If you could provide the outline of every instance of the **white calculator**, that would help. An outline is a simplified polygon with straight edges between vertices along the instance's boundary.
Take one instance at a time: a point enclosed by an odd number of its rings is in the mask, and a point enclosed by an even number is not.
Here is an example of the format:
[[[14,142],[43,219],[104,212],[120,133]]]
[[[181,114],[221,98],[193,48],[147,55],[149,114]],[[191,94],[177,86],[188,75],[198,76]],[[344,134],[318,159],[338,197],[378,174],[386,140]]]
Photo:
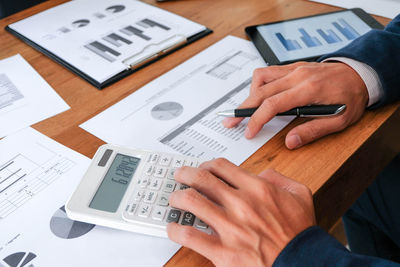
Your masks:
[[[174,191],[187,188],[187,186],[176,182],[173,177],[175,169],[184,166],[190,166],[197,167],[200,162],[194,158],[164,153],[132,149],[107,144],[100,147],[96,153],[89,168],[75,191],[65,206],[67,214],[71,219],[134,232],[167,238],[166,225],[170,222],[175,222],[184,225],[192,226],[207,233],[211,233],[211,229],[202,221],[189,212],[173,208],[169,204],[169,196]]]

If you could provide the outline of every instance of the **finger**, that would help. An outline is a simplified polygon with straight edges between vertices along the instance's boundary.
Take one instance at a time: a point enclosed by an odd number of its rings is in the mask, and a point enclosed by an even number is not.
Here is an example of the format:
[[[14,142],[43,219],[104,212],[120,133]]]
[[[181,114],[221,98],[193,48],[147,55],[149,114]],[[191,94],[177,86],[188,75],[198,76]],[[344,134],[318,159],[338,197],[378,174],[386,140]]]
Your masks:
[[[202,168],[183,167],[178,169],[177,169],[174,175],[175,180],[179,182],[189,186],[197,190],[205,195],[210,199],[218,204],[223,205],[227,202],[232,198],[232,188],[213,175],[207,170]]]
[[[169,202],[171,206],[180,209],[188,211],[194,214],[202,220],[218,231],[220,225],[225,225],[230,222],[228,222],[221,208],[202,195],[193,188],[188,188],[188,189],[176,191],[170,195]]]
[[[267,169],[263,171],[258,175],[258,176],[262,178],[271,184],[275,185],[277,187],[282,189],[296,194],[300,192],[304,189],[304,185],[279,173],[271,169]]]
[[[223,158],[220,158],[202,163],[199,167],[207,170],[217,177],[221,179],[230,185],[235,188],[241,188],[246,184],[250,183],[249,179],[252,179],[248,172],[241,168],[235,165],[229,161]],[[247,179],[243,179],[244,176]]]
[[[302,146],[318,139],[329,134],[343,130],[348,124],[343,113],[343,115],[337,117],[316,119],[310,121],[302,124],[294,128],[287,134],[285,142],[288,149],[294,149]]]
[[[262,102],[265,98],[280,92],[287,89],[289,85],[288,81],[290,77],[279,79],[287,75],[300,65],[305,63],[301,62],[296,63],[284,66],[273,66],[264,68],[256,69],[253,74],[253,78],[250,90],[250,96],[237,108],[251,108],[258,107]],[[234,127],[240,123],[244,118],[225,118],[222,122],[225,128],[230,128]],[[257,91],[263,91],[263,94],[254,93]]]
[[[262,98],[258,98],[254,96],[249,96],[242,104],[237,107],[238,109],[243,108],[252,108],[257,107],[261,104],[263,100]],[[240,123],[244,118],[239,118],[225,118],[222,122],[223,126],[227,128],[231,128],[234,127]]]
[[[198,230],[191,226],[185,226],[179,225],[175,223],[169,223],[167,226],[168,237],[173,241],[191,249],[199,253],[212,261],[215,254],[215,252],[220,250],[219,241],[215,235],[209,235],[205,233]]]
[[[296,107],[301,106],[312,104],[315,102],[317,96],[311,92],[311,90],[308,91],[300,86],[296,87],[265,99],[257,110],[250,118],[247,127],[245,131],[245,137],[249,139],[253,138],[263,127],[269,121],[280,112],[284,112]]]
[[[293,71],[295,69],[301,65],[306,64],[303,62],[298,62],[292,64],[281,66],[271,66],[254,70],[252,80],[251,90],[257,89],[265,84],[269,83],[273,81],[281,78],[287,75]]]

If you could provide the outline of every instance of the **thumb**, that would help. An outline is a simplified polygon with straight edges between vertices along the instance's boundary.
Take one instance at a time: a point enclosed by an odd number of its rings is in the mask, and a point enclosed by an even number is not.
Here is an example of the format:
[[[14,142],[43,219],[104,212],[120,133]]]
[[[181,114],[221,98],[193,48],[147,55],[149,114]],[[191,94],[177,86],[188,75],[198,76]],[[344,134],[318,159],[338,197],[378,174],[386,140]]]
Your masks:
[[[288,149],[295,149],[318,139],[329,134],[343,130],[346,126],[345,121],[342,116],[337,116],[339,117],[327,118],[315,119],[302,124],[294,128],[287,134],[286,138],[285,143]]]

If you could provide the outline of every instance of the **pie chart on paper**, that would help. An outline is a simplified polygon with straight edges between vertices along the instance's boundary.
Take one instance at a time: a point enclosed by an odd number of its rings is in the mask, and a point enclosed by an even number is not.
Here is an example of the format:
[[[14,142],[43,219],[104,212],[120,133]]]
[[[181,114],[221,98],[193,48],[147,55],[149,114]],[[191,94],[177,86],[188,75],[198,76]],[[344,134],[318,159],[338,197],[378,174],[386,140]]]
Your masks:
[[[72,220],[68,218],[65,211],[65,207],[63,206],[55,212],[53,216],[50,221],[50,228],[53,234],[60,238],[66,239],[70,239],[77,238],[86,234],[92,230],[95,226],[94,224],[90,224],[82,222]]]
[[[154,119],[161,120],[170,120],[176,118],[180,115],[181,115],[183,111],[183,107],[180,103],[174,102],[163,102],[153,107],[151,111],[151,114]]]
[[[33,253],[29,252],[18,252],[10,255],[3,259],[3,261],[6,265],[4,266],[11,267],[20,267],[18,266],[34,267],[34,264],[33,266],[32,262],[36,257],[37,256]],[[0,266],[3,266],[1,262],[0,261]]]

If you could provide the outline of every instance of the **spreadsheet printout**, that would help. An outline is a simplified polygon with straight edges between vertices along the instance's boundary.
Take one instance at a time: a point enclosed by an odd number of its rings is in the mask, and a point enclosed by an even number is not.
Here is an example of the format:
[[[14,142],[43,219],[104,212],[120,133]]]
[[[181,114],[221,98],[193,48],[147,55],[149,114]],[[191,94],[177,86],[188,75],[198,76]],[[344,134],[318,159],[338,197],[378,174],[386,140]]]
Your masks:
[[[70,108],[64,101],[36,71],[19,55],[0,60],[0,138],[45,119],[51,117]]]

